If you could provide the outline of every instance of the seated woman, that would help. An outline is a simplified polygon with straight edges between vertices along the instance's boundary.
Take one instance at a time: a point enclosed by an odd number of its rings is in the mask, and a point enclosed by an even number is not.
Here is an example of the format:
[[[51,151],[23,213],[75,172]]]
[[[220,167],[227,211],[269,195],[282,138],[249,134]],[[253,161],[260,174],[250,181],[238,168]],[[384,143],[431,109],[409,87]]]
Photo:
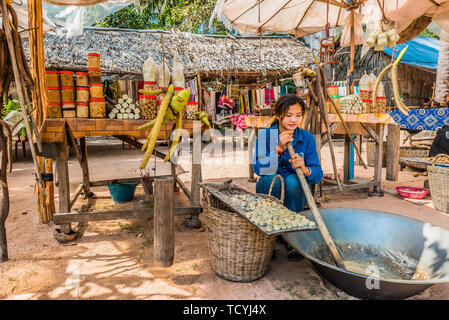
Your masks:
[[[261,177],[256,185],[256,192],[259,193],[267,194],[274,177],[279,174],[283,177],[285,185],[285,194],[284,205],[289,209],[295,212],[303,211],[306,199],[303,190],[296,174],[296,168],[300,168],[304,174],[309,185],[319,183],[323,176],[314,138],[310,132],[299,128],[305,109],[305,104],[301,97],[294,94],[284,94],[276,102],[274,106],[274,112],[276,119],[270,127],[259,131],[256,143],[256,148],[253,160],[253,164],[254,172]],[[281,191],[281,183],[278,178],[273,187],[272,195],[280,199]],[[291,142],[296,154],[291,158],[287,148],[288,142]],[[289,252],[289,257],[295,258],[295,251],[290,249]]]
[[[289,209],[295,212],[303,211],[306,199],[295,170],[296,168],[300,168],[304,174],[309,185],[319,183],[323,176],[314,138],[311,133],[298,127],[302,120],[305,105],[303,100],[295,94],[287,94],[281,96],[276,102],[274,108],[276,119],[270,127],[262,130],[258,134],[253,162],[254,172],[261,177],[256,185],[256,192],[267,194],[272,181],[277,174],[281,175],[284,179],[285,185],[285,196],[284,205]],[[281,190],[281,184],[278,178],[274,185],[272,193],[275,197],[280,198]],[[291,142],[296,154],[291,158],[286,146],[288,142]]]

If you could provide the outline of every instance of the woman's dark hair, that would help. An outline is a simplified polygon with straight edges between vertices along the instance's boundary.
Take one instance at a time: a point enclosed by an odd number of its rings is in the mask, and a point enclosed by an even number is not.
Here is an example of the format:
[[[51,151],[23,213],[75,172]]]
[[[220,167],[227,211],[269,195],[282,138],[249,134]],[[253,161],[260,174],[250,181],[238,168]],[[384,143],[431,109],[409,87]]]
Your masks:
[[[304,100],[302,98],[295,94],[284,94],[276,100],[276,101],[273,108],[274,114],[277,118],[281,118],[281,120],[288,111],[291,105],[300,104],[303,114],[306,108]],[[271,124],[271,126],[273,126],[279,123],[279,119],[275,119]]]

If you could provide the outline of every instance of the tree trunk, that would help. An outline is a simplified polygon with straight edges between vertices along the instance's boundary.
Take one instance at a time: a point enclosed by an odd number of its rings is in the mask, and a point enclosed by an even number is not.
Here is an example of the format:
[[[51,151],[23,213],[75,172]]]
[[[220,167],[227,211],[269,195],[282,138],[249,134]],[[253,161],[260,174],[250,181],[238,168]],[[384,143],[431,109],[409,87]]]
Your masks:
[[[444,80],[449,81],[449,42],[442,39],[446,38],[447,39],[449,35],[443,35],[444,31],[442,31],[441,37],[438,64],[437,75],[436,79],[435,100],[440,103],[444,101],[446,96],[449,92],[449,87],[443,83]]]

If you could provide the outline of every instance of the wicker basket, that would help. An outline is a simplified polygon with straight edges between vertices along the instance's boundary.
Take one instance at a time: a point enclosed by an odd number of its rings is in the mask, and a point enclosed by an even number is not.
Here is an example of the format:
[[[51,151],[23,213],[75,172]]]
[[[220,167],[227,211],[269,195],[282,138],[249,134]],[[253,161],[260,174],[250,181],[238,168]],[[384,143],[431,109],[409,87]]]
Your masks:
[[[377,146],[376,142],[372,141],[367,141],[366,144],[367,162],[368,166],[373,167],[375,167],[376,155],[376,146]],[[384,146],[382,164],[383,167],[386,167],[386,156],[387,142],[384,142]]]
[[[203,206],[205,214],[204,216],[208,233],[208,241],[211,254],[212,268],[218,276],[229,281],[242,282],[249,282],[254,281],[264,276],[268,270],[271,260],[276,238],[275,236],[268,236],[237,213],[229,212],[223,202],[208,192],[204,192]],[[282,183],[281,200],[284,196],[284,185],[282,177],[278,175],[273,181],[269,192],[270,194],[276,178],[280,178]]]
[[[402,146],[404,147],[400,147],[400,158],[412,157],[423,158],[428,158],[430,147],[407,146],[406,146]]]
[[[435,163],[441,158],[445,158],[449,159],[449,156],[442,154],[438,154],[432,162],[432,165],[428,165],[427,167],[429,182],[430,191],[432,199],[433,204],[436,209],[445,213],[449,213],[449,167],[436,166]]]

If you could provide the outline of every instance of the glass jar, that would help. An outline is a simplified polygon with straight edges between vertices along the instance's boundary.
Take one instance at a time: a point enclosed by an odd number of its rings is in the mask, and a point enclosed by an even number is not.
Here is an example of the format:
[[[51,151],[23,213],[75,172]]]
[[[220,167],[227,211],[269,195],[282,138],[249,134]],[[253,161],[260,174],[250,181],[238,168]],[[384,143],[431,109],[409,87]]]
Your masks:
[[[91,98],[103,98],[103,87],[101,83],[91,83],[89,89]]]
[[[386,98],[385,96],[381,96],[376,98],[376,105],[377,113],[386,113],[386,106],[387,108]]]
[[[56,102],[54,103],[48,103],[47,110],[47,118],[61,118],[62,116],[62,114],[61,103]]]
[[[58,87],[47,87],[47,98],[49,103],[61,103],[61,95],[60,88]]]
[[[75,101],[75,88],[73,87],[61,87],[61,94],[62,102],[70,102],[74,103]]]
[[[46,86],[47,88],[52,87],[60,87],[59,76],[59,71],[46,71]]]
[[[76,116],[79,118],[88,118],[89,116],[89,103],[87,102],[78,102],[76,106]]]
[[[139,98],[140,111],[140,115],[142,119],[152,120],[156,118],[158,109],[157,106],[157,96],[149,95],[140,95]]]
[[[88,71],[89,83],[101,83],[101,69],[99,68],[88,68]]]
[[[88,53],[88,68],[93,68],[100,69],[100,54],[96,53]]]
[[[143,89],[146,90],[155,90],[156,88],[156,83],[153,81],[144,81],[144,84]]]
[[[86,72],[76,72],[76,86],[79,87],[88,87],[89,85],[89,80],[88,73]]]
[[[60,71],[59,74],[60,79],[61,87],[74,87],[74,72],[70,71]]]
[[[89,87],[77,87],[76,90],[76,102],[79,103],[88,103],[89,101]]]
[[[76,106],[74,102],[63,102],[62,105],[62,113],[64,118],[69,118],[76,117]]]
[[[105,118],[106,116],[106,112],[105,99],[103,98],[90,98],[89,103],[89,109],[90,117],[93,118]]]

